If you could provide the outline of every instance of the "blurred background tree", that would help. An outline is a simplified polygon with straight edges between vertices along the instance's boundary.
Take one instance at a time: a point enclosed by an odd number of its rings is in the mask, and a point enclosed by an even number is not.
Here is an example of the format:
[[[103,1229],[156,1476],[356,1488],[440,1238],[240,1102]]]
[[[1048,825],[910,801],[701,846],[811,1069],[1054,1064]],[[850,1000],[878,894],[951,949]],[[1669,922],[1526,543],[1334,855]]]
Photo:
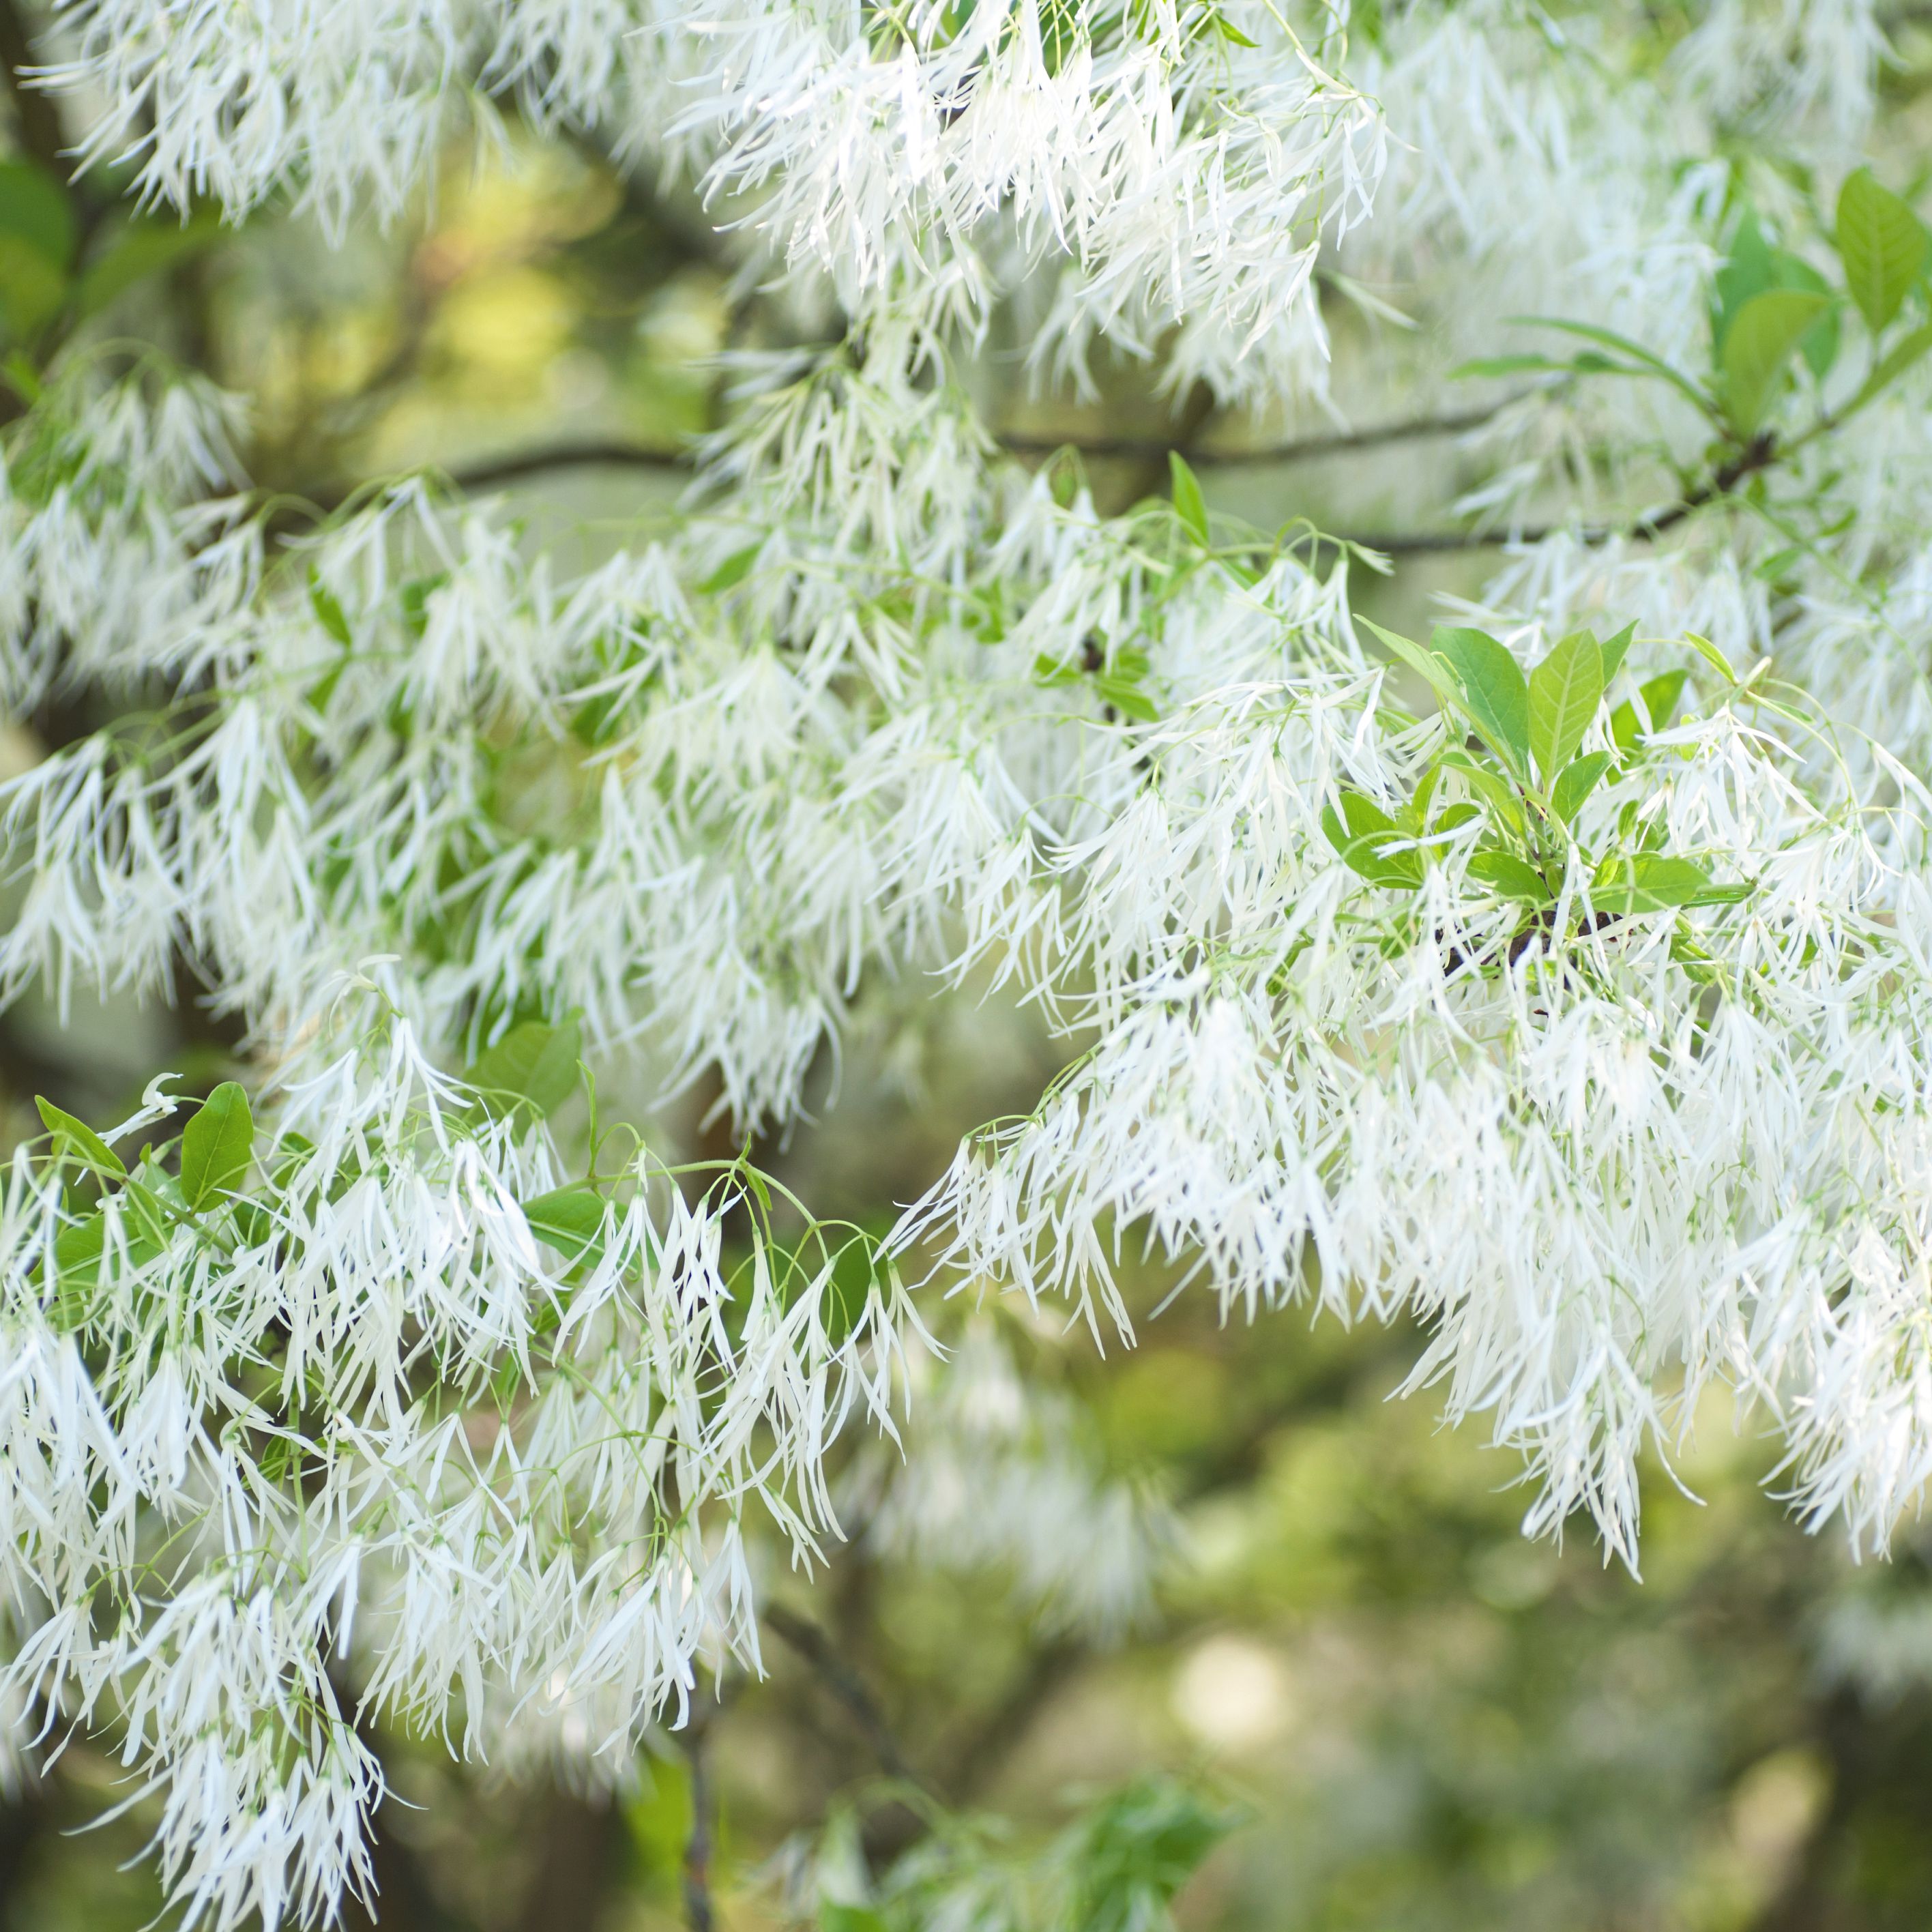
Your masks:
[[[1559,1549],[1522,1539],[1516,1459],[1436,1427],[1426,1402],[1390,1402],[1418,1354],[1418,1335],[1270,1316],[1250,1330],[1185,1300],[1148,1320],[1136,1352],[1104,1360],[1085,1332],[1003,1305],[937,1318],[981,1372],[932,1413],[958,1439],[922,1534],[894,1533],[877,1445],[842,1452],[853,1540],[775,1588],[762,1677],[731,1675],[616,1796],[513,1784],[399,1732],[375,1738],[398,1795],[379,1821],[380,1923],[392,1932],[562,1932],[787,1923],[786,1887],[811,1856],[899,1874],[916,1922],[922,1857],[958,1843],[976,1870],[1023,1868],[1034,1910],[1073,1932],[1105,1915],[1052,1889],[1051,1833],[1109,1790],[1166,1811],[1132,1845],[1168,1844],[1190,1932],[1907,1931],[1932,1921],[1932,1601],[1910,1539],[1888,1568],[1861,1570],[1780,1508],[1771,1448],[1717,1420],[1671,1481],[1653,1468],[1641,1583],[1577,1535]],[[576,568],[669,514],[693,442],[725,419],[736,352],[808,342],[810,322],[749,280],[689,190],[509,118],[492,138],[450,152],[408,218],[322,246],[312,220],[272,202],[240,221],[127,210],[111,169],[70,179],[71,109],[22,80],[46,23],[26,0],[0,0],[10,155],[0,175],[0,272],[16,386],[77,340],[146,344],[252,400],[239,457],[292,530],[378,476],[427,465],[466,491],[508,493],[532,545]],[[983,416],[1029,461],[1079,448],[1103,509],[1165,487],[1168,448],[1187,450],[1220,510],[1402,538],[1392,577],[1355,576],[1369,610],[1402,623],[1447,594],[1477,596],[1494,559],[1427,532],[1490,462],[1468,439],[1494,405],[1406,415],[1387,384],[1388,320],[1337,278],[1324,299],[1349,417],[1382,428],[1219,409],[1198,389],[1171,410],[1134,369],[1100,365],[1098,394],[1035,390],[998,340],[973,368]],[[1058,1060],[1029,1014],[998,1001],[944,1010],[916,1040],[883,1024],[817,1077],[816,1115],[760,1154],[824,1210],[880,1228],[941,1169],[962,1132],[1034,1100]],[[103,1750],[80,1739],[7,1790],[0,1816],[0,1922],[20,1932],[133,1932],[162,1907],[143,1850],[154,1813]],[[10,1139],[35,1131],[38,1091],[88,1118],[126,1112],[157,1064],[206,1087],[234,1070],[235,1035],[188,996],[171,1007],[116,1000],[64,1028],[31,995],[0,1021],[0,1070]],[[1118,1537],[1096,1537],[1092,1600],[1070,1600],[1062,1565],[973,1533],[1018,1442],[1021,1483],[1058,1484],[1046,1534],[1111,1510]],[[1898,8],[1884,84],[1892,139],[1910,154],[1932,67],[1925,23]],[[17,772],[101,722],[98,699],[67,694],[7,726],[0,764]],[[1134,1300],[1148,1314],[1170,1284],[1149,1266]],[[932,1925],[1001,1925],[1012,1902]],[[694,1147],[706,1138],[700,1094],[681,1130]],[[886,1922],[855,1903],[838,1932]]]

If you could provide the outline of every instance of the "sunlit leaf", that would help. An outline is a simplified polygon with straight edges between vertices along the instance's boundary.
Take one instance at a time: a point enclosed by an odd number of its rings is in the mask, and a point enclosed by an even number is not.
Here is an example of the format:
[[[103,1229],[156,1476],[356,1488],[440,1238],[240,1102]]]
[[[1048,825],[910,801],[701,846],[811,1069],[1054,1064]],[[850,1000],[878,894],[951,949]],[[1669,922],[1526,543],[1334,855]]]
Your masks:
[[[1754,296],[1742,307],[1726,335],[1720,358],[1724,407],[1726,420],[1739,436],[1750,436],[1761,423],[1778,384],[1801,339],[1828,305],[1828,297],[1808,291],[1775,289]]]
[[[184,1129],[182,1144],[181,1182],[188,1205],[197,1210],[234,1190],[245,1176],[252,1160],[254,1126],[247,1094],[238,1082],[230,1081],[217,1087]]]
[[[1880,184],[1868,169],[1860,169],[1847,177],[1841,189],[1836,214],[1835,238],[1849,292],[1875,334],[1892,322],[1925,262],[1928,242],[1925,230],[1909,206]]]
[[[1533,670],[1528,680],[1530,748],[1544,785],[1548,786],[1573,758],[1601,704],[1604,683],[1601,652],[1593,635],[1579,632],[1562,639]]]
[[[1178,452],[1169,452],[1172,505],[1178,518],[1203,549],[1208,548],[1210,542],[1208,511],[1196,473]]]
[[[92,1128],[43,1097],[36,1096],[36,1105],[42,1120],[52,1136],[55,1154],[70,1150],[97,1171],[116,1178],[124,1178],[128,1172],[122,1161]]]
[[[1530,754],[1530,703],[1528,685],[1516,659],[1502,644],[1480,631],[1441,626],[1432,634],[1432,650],[1448,661],[1457,676],[1466,713],[1486,742],[1520,778],[1528,776]]]

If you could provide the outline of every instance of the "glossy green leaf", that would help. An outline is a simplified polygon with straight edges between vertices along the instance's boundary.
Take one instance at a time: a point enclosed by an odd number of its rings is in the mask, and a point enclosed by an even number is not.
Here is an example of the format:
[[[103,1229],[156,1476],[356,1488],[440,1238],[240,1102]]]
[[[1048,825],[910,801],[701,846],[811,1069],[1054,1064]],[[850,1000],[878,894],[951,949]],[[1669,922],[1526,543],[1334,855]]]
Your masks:
[[[468,1084],[478,1090],[494,1111],[502,1111],[505,1100],[524,1106],[540,1117],[547,1118],[568,1100],[578,1084],[580,1040],[578,1024],[574,1016],[555,1028],[537,1020],[522,1023],[480,1055],[465,1076]]]
[[[69,1150],[98,1172],[124,1178],[127,1172],[124,1164],[93,1129],[43,1097],[36,1096],[36,1105],[42,1120],[53,1137],[53,1150],[56,1155]]]
[[[1712,333],[1714,362],[1718,362],[1732,322],[1745,303],[1760,292],[1780,288],[1828,294],[1828,284],[1811,265],[1790,250],[1772,245],[1763,234],[1754,212],[1747,208],[1735,230],[1729,255],[1714,276]],[[1838,312],[1828,306],[1799,339],[1798,349],[1815,376],[1821,380],[1835,360],[1839,345]]]
[[[1494,888],[1504,897],[1538,907],[1551,902],[1553,897],[1546,881],[1526,861],[1510,854],[1494,850],[1484,850],[1474,854],[1468,862],[1468,876]]]
[[[1598,751],[1574,760],[1558,776],[1551,794],[1551,806],[1558,817],[1566,824],[1573,823],[1579,810],[1615,761],[1612,753]]]
[[[1828,297],[1808,291],[1775,288],[1754,296],[1741,308],[1726,335],[1720,357],[1723,406],[1726,421],[1737,435],[1747,438],[1755,433],[1768,408],[1777,386],[1801,339],[1828,305]]]
[[[1593,635],[1579,632],[1560,640],[1532,673],[1528,680],[1530,749],[1546,788],[1572,760],[1601,704],[1604,684],[1601,652]]]
[[[604,1197],[586,1186],[556,1190],[520,1205],[532,1233],[562,1253],[569,1264],[595,1264],[602,1254],[607,1204]]]
[[[1738,310],[1753,296],[1780,285],[1775,271],[1773,249],[1764,234],[1755,211],[1746,206],[1733,230],[1726,257],[1717,268],[1712,280],[1712,331],[1714,364],[1720,355],[1724,338]]]
[[[1860,169],[1848,177],[1841,188],[1836,215],[1835,238],[1849,292],[1874,334],[1894,319],[1906,295],[1925,265],[1928,244],[1926,231],[1908,204],[1880,184],[1868,170]]]
[[[1448,660],[1457,676],[1465,711],[1486,743],[1520,778],[1528,776],[1530,704],[1528,685],[1514,656],[1500,643],[1480,631],[1456,627],[1438,627],[1432,636],[1432,650]]]
[[[98,1278],[100,1264],[104,1252],[106,1216],[104,1210],[98,1209],[84,1220],[62,1227],[54,1243],[53,1259],[57,1275],[63,1283],[74,1280],[92,1286]]]
[[[1172,504],[1178,517],[1203,548],[1209,548],[1210,540],[1208,513],[1204,500],[1195,472],[1178,452],[1169,452]]]
[[[218,1086],[184,1129],[182,1144],[181,1184],[188,1206],[197,1210],[236,1190],[247,1174],[253,1156],[254,1126],[247,1094],[238,1083],[230,1081]]]

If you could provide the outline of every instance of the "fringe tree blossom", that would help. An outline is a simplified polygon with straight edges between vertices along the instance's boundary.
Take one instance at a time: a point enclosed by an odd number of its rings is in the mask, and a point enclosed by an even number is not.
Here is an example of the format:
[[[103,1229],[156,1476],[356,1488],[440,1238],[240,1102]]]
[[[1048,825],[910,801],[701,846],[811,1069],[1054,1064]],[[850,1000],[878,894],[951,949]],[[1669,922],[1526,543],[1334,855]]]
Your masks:
[[[949,1286],[1131,1334],[1136,1254],[1248,1314],[1298,1300],[1427,1325],[1415,1381],[1525,1454],[1533,1530],[1587,1511],[1611,1551],[1637,1560],[1640,1451],[1671,1453],[1704,1389],[1726,1384],[1781,1432],[1800,1507],[1879,1549],[1932,1474],[1932,1357],[1925,1347],[1932,970],[1924,413],[1932,333],[1912,211],[1856,168],[1882,46],[1870,6],[1724,0],[1655,61],[1643,9],[1274,5],[650,8],[624,0],[76,0],[58,8],[44,78],[88,117],[80,160],[129,166],[140,198],[241,212],[287,192],[330,226],[418,205],[450,131],[511,110],[694,186],[748,276],[843,312],[840,344],[739,358],[730,413],[664,532],[567,580],[494,506],[404,478],[292,537],[244,492],[232,454],[245,406],[160,368],[74,355],[0,440],[0,686],[16,714],[83,690],[139,693],[142,709],[55,751],[0,796],[12,904],[0,988],[170,990],[184,964],[246,1034],[252,1078],[188,1113],[158,1080],[139,1115],[105,1135],[50,1106],[0,1199],[0,1495],[10,1658],[0,1696],[50,1748],[76,1727],[110,1738],[160,1812],[158,1855],[190,1923],[323,1920],[369,1880],[361,1831],[382,1779],[360,1726],[386,1716],[500,1760],[556,1756],[616,1778],[649,1726],[683,1713],[700,1670],[758,1664],[755,1584],[769,1552],[807,1563],[844,1525],[914,1560],[1000,1569],[1048,1616],[1105,1628],[1145,1606],[1166,1531],[980,1326],[944,1366],[919,1346]],[[1344,545],[1214,518],[1184,463],[1166,501],[1103,515],[1072,468],[1006,461],[971,407],[972,350],[1010,319],[1037,377],[1082,385],[1105,354],[1145,361],[1168,388],[1278,406],[1327,393],[1321,275],[1385,319],[1391,289],[1430,326],[1389,361],[1430,407],[1466,356],[1501,399],[1466,507],[1519,533],[1457,626],[1418,644],[1357,623]],[[750,1162],[676,1163],[648,1104],[703,1084],[736,1132],[789,1126],[869,975],[951,996],[991,983],[1061,1030],[1067,1064],[1031,1113],[972,1134],[884,1248],[780,1200]],[[1782,120],[1818,188],[1735,158],[1752,130]],[[839,1465],[838,1435],[862,1418],[889,1442]]]

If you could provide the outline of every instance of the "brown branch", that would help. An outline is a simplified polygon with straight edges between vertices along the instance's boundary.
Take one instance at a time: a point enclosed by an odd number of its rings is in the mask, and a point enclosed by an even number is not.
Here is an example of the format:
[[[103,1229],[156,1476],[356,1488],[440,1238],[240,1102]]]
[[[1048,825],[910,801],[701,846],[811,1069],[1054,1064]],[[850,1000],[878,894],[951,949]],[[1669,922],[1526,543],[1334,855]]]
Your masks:
[[[487,490],[554,470],[592,466],[619,466],[673,470],[688,467],[689,458],[685,452],[651,448],[609,439],[589,439],[514,453],[451,472],[450,481],[465,493]]]
[[[1484,425],[1520,398],[1512,395],[1503,402],[1445,416],[1414,419],[1358,430],[1246,448],[1196,448],[1186,433],[1174,439],[1125,437],[1050,438],[1023,434],[1003,434],[996,440],[1012,454],[1045,457],[1068,450],[1090,458],[1132,459],[1159,464],[1171,452],[1183,453],[1196,466],[1231,467],[1289,461],[1324,454],[1346,452],[1462,431]],[[518,454],[458,472],[453,479],[464,490],[486,488],[553,469],[596,465],[673,468],[682,466],[688,460],[686,454],[605,439],[591,439]]]
[[[708,1762],[708,1732],[718,1706],[712,1701],[694,1705],[680,1738],[688,1766],[692,1821],[683,1857],[682,1888],[688,1932],[714,1932],[716,1918],[712,1886],[712,1860],[714,1847],[713,1802]]]
[[[766,1625],[810,1666],[829,1690],[854,1719],[882,1768],[892,1778],[922,1788],[924,1782],[908,1762],[868,1688],[856,1671],[840,1657],[826,1634],[814,1622],[779,1606],[769,1606],[763,1615]]]
[[[1196,466],[1232,467],[1288,462],[1460,433],[1485,425],[1522,398],[1514,394],[1495,404],[1445,416],[1409,419],[1361,430],[1245,448],[1190,449],[1179,442],[1156,438],[1105,437],[1084,440],[1076,437],[1050,438],[1024,434],[1003,434],[998,440],[1004,448],[1016,454],[1048,456],[1067,449],[1089,458],[1162,460],[1172,451],[1181,451]]]

